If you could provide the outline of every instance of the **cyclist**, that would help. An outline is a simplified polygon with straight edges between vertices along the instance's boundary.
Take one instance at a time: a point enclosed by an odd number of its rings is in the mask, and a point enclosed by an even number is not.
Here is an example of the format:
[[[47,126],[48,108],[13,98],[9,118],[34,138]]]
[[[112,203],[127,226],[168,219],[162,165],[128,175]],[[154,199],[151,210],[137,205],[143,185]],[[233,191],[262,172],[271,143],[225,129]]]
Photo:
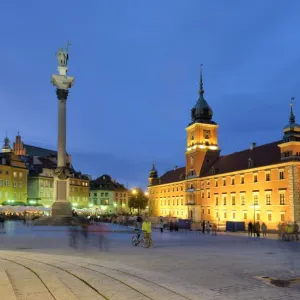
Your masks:
[[[151,235],[152,231],[152,226],[151,221],[147,218],[149,217],[145,217],[145,220],[142,225],[142,230],[144,234],[144,237],[148,239],[150,243],[150,246],[154,246]]]

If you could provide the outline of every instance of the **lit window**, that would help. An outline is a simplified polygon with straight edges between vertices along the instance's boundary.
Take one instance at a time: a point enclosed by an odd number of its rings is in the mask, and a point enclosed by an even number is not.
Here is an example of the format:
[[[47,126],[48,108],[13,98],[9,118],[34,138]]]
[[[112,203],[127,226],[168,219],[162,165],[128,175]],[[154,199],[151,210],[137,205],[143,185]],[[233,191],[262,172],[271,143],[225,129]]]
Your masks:
[[[280,193],[280,205],[285,205],[285,194],[284,193]]]
[[[266,194],[266,205],[271,205],[271,194],[267,193],[269,194]]]
[[[254,195],[253,199],[254,201],[254,205],[258,205],[258,195]]]
[[[279,179],[282,180],[284,179],[284,171],[282,170],[280,170],[279,175]]]
[[[280,217],[281,222],[284,222],[285,220],[285,215],[286,214],[282,213],[281,212]]]
[[[270,172],[266,173],[266,181],[270,181],[270,173],[268,173]]]
[[[223,205],[226,205],[226,196],[224,196],[223,199]]]
[[[235,178],[233,176],[231,179],[231,185],[234,185],[235,183]]]
[[[234,211],[232,214],[233,220],[235,220],[236,214]]]
[[[244,219],[247,219],[247,214],[248,213],[244,212]]]
[[[272,214],[270,213],[268,213],[268,220],[269,222],[272,221]]]
[[[260,221],[260,213],[257,213],[256,218],[257,221]]]
[[[210,198],[210,191],[208,189],[207,194],[207,198]]]
[[[227,216],[227,213],[225,211],[224,213],[224,217],[226,220]]]
[[[218,187],[218,179],[216,179],[215,182],[215,187]]]
[[[240,183],[243,184],[244,184],[244,175],[241,175],[240,179]]]
[[[208,213],[210,216],[210,208],[208,208]]]
[[[246,195],[242,194],[240,196],[241,201],[241,205],[245,205],[245,196]]]
[[[220,217],[219,216],[219,212],[216,212],[216,218]]]
[[[232,205],[233,205],[237,204],[235,202],[235,198],[234,194],[231,198],[233,199],[231,199],[232,201]]]
[[[226,178],[223,178],[223,186],[226,186]]]
[[[216,196],[215,199],[216,206],[218,206],[218,196]]]
[[[257,182],[257,174],[254,174],[253,177],[253,181],[256,182]]]

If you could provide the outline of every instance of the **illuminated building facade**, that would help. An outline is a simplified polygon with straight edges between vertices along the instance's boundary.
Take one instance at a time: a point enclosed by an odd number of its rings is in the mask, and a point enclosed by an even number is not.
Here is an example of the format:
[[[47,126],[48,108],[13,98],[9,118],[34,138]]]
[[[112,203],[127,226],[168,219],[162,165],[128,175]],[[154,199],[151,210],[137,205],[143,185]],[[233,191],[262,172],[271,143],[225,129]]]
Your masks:
[[[300,221],[300,200],[299,196],[300,176],[300,125],[296,124],[292,106],[288,125],[283,128],[283,140],[259,146],[254,143],[246,150],[226,155],[221,157],[218,142],[218,125],[212,120],[213,112],[204,97],[204,93],[201,69],[199,99],[191,111],[191,123],[186,127],[187,139],[185,155],[186,159],[185,167],[172,169],[159,177],[154,165],[150,171],[148,188],[150,200],[150,211],[153,216],[168,216],[191,219],[196,222],[203,220],[213,223],[224,224],[228,221],[256,221],[265,222],[269,229],[276,229],[279,222]]]
[[[57,165],[56,160],[53,156],[45,157],[26,157],[26,164],[29,169],[28,184],[28,200],[29,204],[38,205],[42,205],[46,207],[51,207],[54,201],[54,171]],[[72,167],[68,167],[71,174],[69,189],[69,200],[74,208],[87,208],[89,205],[89,180],[88,176],[75,171]]]
[[[10,150],[9,140],[6,136],[3,148],[0,154],[0,204],[5,205],[17,204],[21,205],[27,203],[27,177],[28,171],[24,162]]]
[[[115,180],[110,177],[112,176],[105,174],[94,180],[90,182],[90,202],[92,206],[96,209],[109,213],[120,213],[129,211],[128,206],[129,191],[123,185],[119,183]]]

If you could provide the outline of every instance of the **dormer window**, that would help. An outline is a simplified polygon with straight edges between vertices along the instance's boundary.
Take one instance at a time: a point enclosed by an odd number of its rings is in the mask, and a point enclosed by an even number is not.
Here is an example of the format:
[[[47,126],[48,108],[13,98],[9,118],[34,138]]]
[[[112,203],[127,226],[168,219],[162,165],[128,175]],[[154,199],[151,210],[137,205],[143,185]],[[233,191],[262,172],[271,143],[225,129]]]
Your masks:
[[[254,159],[250,158],[248,160],[248,168],[252,168],[253,166],[253,160]]]

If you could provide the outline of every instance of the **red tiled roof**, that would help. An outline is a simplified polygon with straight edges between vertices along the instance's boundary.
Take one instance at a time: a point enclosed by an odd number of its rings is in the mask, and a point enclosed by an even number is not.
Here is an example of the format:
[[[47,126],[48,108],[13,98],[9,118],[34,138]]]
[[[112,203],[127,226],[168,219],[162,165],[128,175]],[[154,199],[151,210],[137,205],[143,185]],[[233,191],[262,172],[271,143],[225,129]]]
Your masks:
[[[281,162],[281,158],[280,149],[278,146],[282,141],[277,141],[272,143],[256,146],[253,150],[247,149],[242,151],[219,157],[210,167],[204,166],[205,168],[201,170],[200,178],[202,177],[214,175],[212,171],[214,167],[215,175],[250,169],[248,166],[248,160],[250,157],[253,161],[253,168],[261,167],[279,163]],[[168,171],[160,177],[160,184],[164,184],[178,181],[183,180],[182,175],[185,175],[185,167],[181,167],[174,170]]]
[[[253,161],[253,168],[271,165],[281,162],[281,158],[280,149],[277,145],[281,143],[281,141],[277,141],[272,143],[256,146],[253,150],[248,149],[238,152],[233,153],[225,156],[221,156],[210,168],[202,171],[200,177],[208,176],[213,175],[212,168],[216,169],[215,170],[215,175],[220,174],[249,169],[248,164],[248,160],[250,157]]]
[[[185,176],[185,167],[180,167],[182,168],[177,168],[174,170],[167,171],[165,174],[160,177],[160,184],[165,184],[173,182],[175,182],[179,181],[184,180]]]

